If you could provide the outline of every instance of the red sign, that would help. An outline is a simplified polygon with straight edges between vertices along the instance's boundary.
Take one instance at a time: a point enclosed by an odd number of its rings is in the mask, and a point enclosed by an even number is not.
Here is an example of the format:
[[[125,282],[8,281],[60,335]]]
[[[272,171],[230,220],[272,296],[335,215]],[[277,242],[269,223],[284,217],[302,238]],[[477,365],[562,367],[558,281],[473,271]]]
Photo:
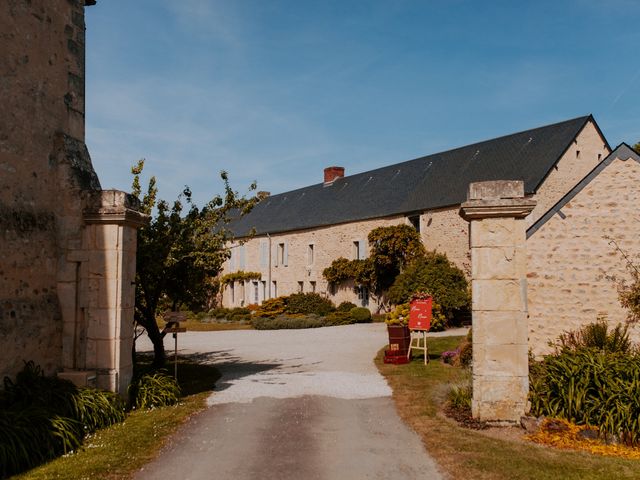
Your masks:
[[[422,330],[426,331],[429,330],[432,316],[432,297],[428,297],[425,299],[416,299],[411,301],[410,305],[409,328],[412,330]]]

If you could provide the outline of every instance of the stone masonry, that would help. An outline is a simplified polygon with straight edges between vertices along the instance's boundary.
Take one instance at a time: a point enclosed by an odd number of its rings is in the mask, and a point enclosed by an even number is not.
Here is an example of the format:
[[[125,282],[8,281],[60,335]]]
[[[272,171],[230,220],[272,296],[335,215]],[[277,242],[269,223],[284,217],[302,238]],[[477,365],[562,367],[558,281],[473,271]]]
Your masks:
[[[68,376],[82,382],[97,375],[97,385],[123,392],[131,372],[130,351],[123,357],[131,333],[135,248],[135,227],[145,220],[136,213],[136,201],[122,192],[102,191],[85,144],[84,118],[85,104],[85,36],[84,7],[95,2],[75,0],[8,0],[0,3],[0,97],[3,103],[0,116],[0,321],[1,376],[13,375],[23,367],[23,361],[33,360],[49,374],[66,370]],[[101,345],[104,339],[110,346]]]
[[[470,183],[467,203],[463,203],[460,210],[461,216],[470,222],[470,239],[472,270],[473,373],[473,390],[472,411],[474,418],[495,423],[516,423],[526,411],[528,387],[528,361],[526,275],[525,219],[535,207],[536,201],[524,197],[524,185],[522,181],[492,181]]]

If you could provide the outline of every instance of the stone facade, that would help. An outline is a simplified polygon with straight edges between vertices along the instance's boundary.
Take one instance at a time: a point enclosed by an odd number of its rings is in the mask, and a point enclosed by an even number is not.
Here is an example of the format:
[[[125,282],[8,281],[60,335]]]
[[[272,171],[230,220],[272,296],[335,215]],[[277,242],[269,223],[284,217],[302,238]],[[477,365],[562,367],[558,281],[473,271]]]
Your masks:
[[[579,184],[576,192],[563,201],[549,219],[530,234],[527,243],[528,263],[529,341],[535,355],[550,351],[548,342],[557,338],[563,331],[576,329],[595,320],[603,313],[612,323],[623,322],[627,315],[618,302],[616,283],[611,277],[628,280],[629,274],[625,267],[625,261],[609,240],[613,240],[637,263],[640,253],[640,240],[637,233],[640,229],[640,215],[637,210],[640,203],[640,158],[625,147],[621,147],[592,175]],[[640,340],[636,326],[635,339]]]
[[[276,281],[277,295],[288,295],[300,290],[299,281],[304,291],[312,291],[314,281],[316,291],[325,294],[335,302],[349,301],[361,305],[362,299],[350,283],[346,283],[334,292],[330,292],[322,276],[322,270],[338,257],[354,258],[353,242],[360,240],[366,244],[367,234],[372,228],[410,222],[408,216],[401,215],[392,217],[276,234],[271,236],[271,240],[264,236],[252,238],[242,247],[237,247],[237,260],[225,263],[224,274],[239,270],[262,272],[262,280],[224,288],[223,305],[227,307],[258,303],[274,294],[272,282]],[[527,219],[527,225],[531,224],[541,216],[610,152],[608,145],[593,121],[589,121],[579,133],[536,192],[537,207]],[[422,212],[419,216],[421,237],[426,248],[444,253],[469,276],[471,272],[468,223],[458,215],[459,205]],[[276,248],[278,244],[288,245],[289,260],[287,266],[277,266],[272,261],[269,277],[269,264],[260,259],[261,245],[271,241],[272,260],[276,258]],[[308,265],[307,250],[310,243],[314,243],[315,259],[313,266]],[[379,305],[371,298],[368,305],[373,312]]]
[[[360,305],[367,304],[374,311],[378,306],[373,298],[364,302],[353,289],[353,285],[345,284],[331,292],[328,285],[321,272],[337,258],[344,257],[348,259],[365,258],[368,254],[367,235],[372,229],[407,222],[406,217],[390,217],[392,218],[369,220],[300,231],[253,238],[243,244],[233,244],[232,249],[232,258],[225,263],[224,272],[243,271],[260,272],[262,276],[261,281],[236,282],[235,286],[227,286],[223,293],[223,306],[229,307],[260,303],[266,298],[292,294],[299,291],[310,292],[314,291],[327,296],[337,304],[347,300]]]
[[[45,2],[10,0],[0,5],[0,35],[2,39],[0,58],[0,98],[4,99],[0,119],[0,248],[3,252],[0,264],[0,348],[3,352],[0,376],[16,374],[26,360],[34,360],[48,373],[85,368],[97,370],[97,384],[121,392],[131,374],[130,361],[111,361],[111,354],[94,353],[90,338],[117,338],[130,336],[132,282],[135,266],[135,227],[144,219],[135,212],[135,201],[121,192],[102,192],[84,141],[84,69],[85,47],[84,0],[53,0]],[[98,313],[98,308],[109,308],[113,315],[106,319]],[[105,322],[119,324],[106,327]]]

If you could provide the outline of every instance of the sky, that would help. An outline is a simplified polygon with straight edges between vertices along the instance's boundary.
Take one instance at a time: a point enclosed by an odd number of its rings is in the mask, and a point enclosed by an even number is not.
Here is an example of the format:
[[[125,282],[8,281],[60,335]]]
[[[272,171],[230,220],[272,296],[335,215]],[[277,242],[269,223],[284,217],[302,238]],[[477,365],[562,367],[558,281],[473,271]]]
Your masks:
[[[199,206],[221,192],[220,170],[228,171],[233,188],[243,194],[255,179],[260,190],[278,193],[321,182],[325,166],[344,166],[348,175],[587,114],[593,114],[611,145],[640,142],[640,27],[640,0],[441,0],[316,0],[267,1],[229,0],[99,0],[96,6],[86,8],[87,38],[86,87],[86,141],[103,188],[131,189],[130,167],[144,157],[145,175],[157,177],[160,197],[173,201],[187,184]]]

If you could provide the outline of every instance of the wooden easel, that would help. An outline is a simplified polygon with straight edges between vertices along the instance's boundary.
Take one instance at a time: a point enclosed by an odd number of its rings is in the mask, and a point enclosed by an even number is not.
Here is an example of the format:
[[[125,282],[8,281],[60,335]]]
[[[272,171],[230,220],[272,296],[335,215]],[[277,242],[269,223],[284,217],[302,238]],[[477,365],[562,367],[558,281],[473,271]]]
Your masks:
[[[410,359],[412,349],[423,350],[424,352],[424,364],[426,365],[428,362],[428,352],[426,330],[410,330],[410,342],[409,347],[407,353],[407,358]],[[420,338],[424,339],[423,340],[423,347],[420,346]],[[414,339],[417,341],[414,347]]]

